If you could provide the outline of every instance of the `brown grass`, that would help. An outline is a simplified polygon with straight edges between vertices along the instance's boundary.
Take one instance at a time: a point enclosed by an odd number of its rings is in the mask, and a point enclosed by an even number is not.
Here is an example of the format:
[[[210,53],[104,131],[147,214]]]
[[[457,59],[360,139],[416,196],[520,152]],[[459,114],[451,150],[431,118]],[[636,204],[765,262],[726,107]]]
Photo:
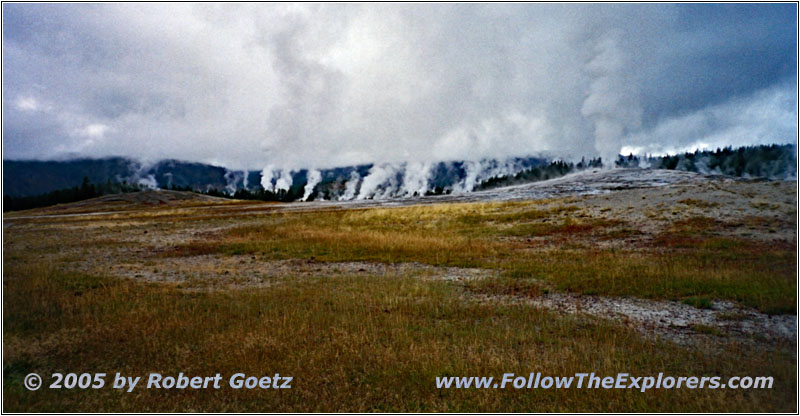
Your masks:
[[[448,284],[411,279],[359,278],[317,279],[268,289],[206,293],[185,293],[166,285],[143,285],[129,282],[62,274],[44,266],[34,270],[6,269],[4,305],[4,412],[153,412],[198,411],[343,412],[471,412],[620,411],[625,412],[794,411],[795,365],[788,356],[784,359],[734,347],[712,358],[668,344],[643,341],[635,332],[606,322],[582,317],[561,316],[523,306],[463,303]],[[592,371],[605,376],[623,372],[639,375],[768,375],[776,378],[773,390],[653,390],[646,393],[627,390],[436,390],[435,376],[482,375],[501,377],[504,372],[562,375]],[[219,372],[226,378],[237,371],[259,376],[277,373],[294,376],[292,390],[193,390],[179,391],[138,389],[128,394],[111,389],[26,391],[21,385],[22,376],[31,372],[47,375],[53,372],[103,372],[142,376],[153,372],[210,376]]]
[[[369,210],[278,214],[265,217],[252,225],[233,228],[222,240],[197,242],[177,247],[165,255],[191,255],[215,252],[230,254],[258,254],[270,259],[313,258],[323,261],[417,262],[440,266],[479,267],[501,270],[513,277],[533,277],[551,282],[560,289],[582,293],[633,296],[661,299],[676,299],[692,296],[734,300],[770,313],[794,312],[796,282],[794,273],[796,244],[792,243],[767,243],[718,234],[726,230],[726,224],[709,217],[693,217],[675,221],[670,228],[648,240],[645,245],[624,249],[595,247],[593,241],[630,238],[630,226],[621,221],[588,218],[576,220],[568,216],[573,209],[543,208],[522,203],[486,203],[441,205]],[[543,238],[556,247],[540,249],[525,241],[525,237]],[[507,235],[524,239],[508,240]]]
[[[590,217],[571,201],[458,204],[310,212],[255,211],[230,219],[223,210],[157,208],[112,216],[18,221],[4,230],[4,412],[112,411],[117,412],[175,411],[376,412],[712,412],[796,412],[796,359],[782,346],[767,350],[726,343],[689,348],[642,338],[637,331],[605,320],[561,315],[523,305],[468,301],[476,294],[535,297],[547,290],[665,299],[729,299],[772,313],[796,313],[796,242],[765,242],[728,235],[732,225],[701,216],[682,220],[654,235],[638,231],[636,242],[605,246],[597,243],[629,238],[636,229],[633,224]],[[410,276],[314,276],[278,285],[237,290],[187,291],[175,284],[147,284],[114,278],[113,266],[127,262],[154,270],[176,257],[251,254],[258,260],[314,258],[316,262],[363,261],[390,263],[407,262],[497,270],[497,276],[460,285]],[[655,390],[645,393],[622,390],[436,390],[435,376],[501,376],[505,372],[562,375],[592,371],[605,375],[626,372],[637,375],[747,375],[776,377],[773,390]],[[20,380],[31,371],[44,375],[57,372],[120,372],[138,377],[153,372],[207,376],[240,372],[261,376],[279,373],[296,377],[291,391],[159,391],[140,389],[127,395],[110,389],[86,391],[49,390],[25,391]],[[170,243],[159,243],[158,237],[190,236]],[[97,265],[92,273],[79,271],[84,262]]]

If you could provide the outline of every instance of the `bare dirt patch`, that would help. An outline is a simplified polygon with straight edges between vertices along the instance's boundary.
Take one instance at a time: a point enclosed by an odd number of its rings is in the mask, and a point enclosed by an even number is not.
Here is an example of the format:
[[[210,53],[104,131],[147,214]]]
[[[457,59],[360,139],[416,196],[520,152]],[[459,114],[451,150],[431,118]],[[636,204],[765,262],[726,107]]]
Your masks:
[[[416,263],[398,263],[390,264],[371,262],[324,262],[302,259],[276,260],[267,260],[255,255],[201,255],[197,256],[157,259],[143,262],[95,265],[84,263],[83,271],[90,273],[105,273],[118,277],[150,282],[172,283],[188,289],[210,289],[262,287],[311,278],[334,278],[340,276],[385,277],[401,277],[412,276],[424,279],[462,282],[497,275],[494,271],[473,268],[439,267]]]
[[[678,302],[602,296],[580,296],[568,293],[549,293],[534,297],[486,295],[477,295],[472,298],[479,302],[524,304],[570,314],[583,314],[615,320],[637,330],[647,336],[661,337],[683,345],[691,345],[728,339],[747,344],[769,344],[784,343],[797,344],[797,315],[769,315],[725,301],[714,301],[710,309],[701,309]]]

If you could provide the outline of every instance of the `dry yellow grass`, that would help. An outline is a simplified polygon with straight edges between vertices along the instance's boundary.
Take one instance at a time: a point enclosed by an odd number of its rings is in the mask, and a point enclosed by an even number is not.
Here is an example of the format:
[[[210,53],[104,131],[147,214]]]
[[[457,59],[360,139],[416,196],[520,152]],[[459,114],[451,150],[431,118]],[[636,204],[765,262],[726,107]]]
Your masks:
[[[796,411],[796,360],[787,346],[773,345],[767,350],[731,343],[685,347],[641,336],[639,332],[607,320],[580,315],[563,315],[522,304],[471,302],[471,292],[536,297],[545,283],[549,290],[667,299],[730,299],[770,312],[796,312],[795,243],[749,240],[725,234],[730,223],[689,217],[656,234],[631,231],[631,224],[592,217],[575,200],[557,201],[454,204],[309,212],[283,212],[266,208],[230,219],[223,214],[232,206],[184,209],[162,208],[99,216],[19,220],[4,230],[4,411],[164,411],[333,411],[544,412],[548,411],[679,412]],[[201,254],[244,257],[255,262],[279,259],[314,259],[318,262],[358,261],[388,263],[404,262],[491,269],[499,275],[463,285],[408,276],[323,275],[301,279],[284,278],[278,286],[190,292],[177,283],[147,283],[116,278],[112,266],[124,263],[155,270],[178,257]],[[606,375],[627,372],[638,375],[744,375],[776,377],[773,390],[653,390],[645,393],[623,390],[437,390],[435,376],[501,376],[505,372],[562,375],[591,371]],[[109,389],[94,391],[25,391],[20,382],[29,371],[44,375],[55,372],[120,372],[141,377],[151,372],[208,376],[216,374],[291,375],[296,380],[291,391],[158,391],[142,389],[126,395]],[[748,218],[742,221],[753,227],[784,227],[791,222]],[[187,285],[202,287],[202,276]],[[92,273],[77,266],[93,263]],[[224,271],[200,265],[195,270]]]
[[[312,257],[324,261],[348,261],[357,260],[387,262],[411,261],[444,266],[477,267],[498,269],[513,277],[533,277],[547,281],[559,288],[589,294],[622,295],[674,299],[690,296],[735,300],[770,313],[794,312],[796,300],[795,259],[796,244],[787,242],[770,244],[720,234],[729,225],[703,216],[678,220],[669,228],[654,236],[643,236],[622,222],[588,218],[577,220],[571,218],[577,208],[573,205],[559,205],[543,209],[538,204],[518,203],[483,203],[436,205],[385,209],[276,214],[264,217],[248,226],[236,227],[220,240],[204,240],[177,248],[171,255],[188,255],[208,253],[259,254],[275,259]],[[603,248],[597,242],[632,237],[641,240],[632,246]]]
[[[49,267],[7,270],[5,302],[4,411],[112,411],[117,412],[172,411],[456,411],[509,412],[564,411],[672,411],[684,412],[731,411],[793,411],[794,370],[789,353],[771,353],[731,347],[709,358],[706,352],[689,350],[666,343],[645,341],[635,332],[604,321],[580,316],[563,316],[523,306],[464,303],[448,284],[408,278],[358,278],[318,279],[266,289],[188,294],[168,285],[152,285],[75,275],[63,275]],[[654,390],[644,393],[628,390],[436,390],[434,377],[453,375],[483,375],[500,377],[505,372],[563,375],[589,371],[611,376],[621,371],[639,375],[769,375],[775,377],[775,390]],[[55,372],[119,372],[140,377],[152,372],[209,376],[218,372],[227,377],[237,372],[261,376],[277,373],[294,376],[293,388],[287,391],[219,390],[173,391],[138,389],[129,394],[111,390],[23,390],[20,378],[32,371],[43,375]]]

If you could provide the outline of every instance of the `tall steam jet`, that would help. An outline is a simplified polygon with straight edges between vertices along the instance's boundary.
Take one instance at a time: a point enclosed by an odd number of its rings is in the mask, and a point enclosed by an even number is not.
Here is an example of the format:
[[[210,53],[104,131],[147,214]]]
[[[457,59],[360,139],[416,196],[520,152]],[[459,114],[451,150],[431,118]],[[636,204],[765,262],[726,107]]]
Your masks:
[[[307,201],[313,192],[316,185],[320,182],[322,178],[320,170],[313,170],[308,173],[307,182],[304,189],[304,194],[302,198],[303,201]]]
[[[409,197],[413,196],[424,195],[429,189],[429,183],[431,171],[433,165],[429,163],[412,162],[404,165],[405,168],[402,188],[400,192],[401,196]]]
[[[622,147],[622,139],[627,132],[641,126],[642,110],[632,82],[625,82],[628,76],[627,71],[630,66],[624,50],[620,45],[624,34],[618,30],[611,30],[597,40],[595,46],[595,57],[587,64],[586,71],[592,79],[589,89],[589,94],[583,104],[581,111],[582,115],[594,123],[595,147],[607,166],[613,166],[613,162]]]
[[[354,169],[351,173],[345,185],[345,189],[343,194],[339,196],[338,200],[351,200],[355,198],[358,192],[361,180],[361,176]]]

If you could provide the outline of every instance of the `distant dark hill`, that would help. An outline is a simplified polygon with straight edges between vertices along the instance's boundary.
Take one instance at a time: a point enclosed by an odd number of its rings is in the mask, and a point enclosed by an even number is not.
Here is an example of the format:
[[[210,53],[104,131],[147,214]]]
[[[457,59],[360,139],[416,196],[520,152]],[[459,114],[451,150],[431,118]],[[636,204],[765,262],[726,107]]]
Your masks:
[[[174,160],[164,160],[154,165],[146,171],[146,175],[153,175],[158,187],[165,188],[178,187],[204,190],[212,188],[219,189],[223,189],[230,183],[226,177],[227,169],[223,167],[208,165],[200,163],[185,162]]]
[[[80,185],[86,176],[93,184],[120,183],[139,184],[150,187],[192,189],[196,190],[225,189],[232,180],[225,176],[229,171],[222,167],[196,163],[171,160],[166,160],[147,166],[130,159],[116,157],[100,159],[82,159],[66,161],[3,161],[3,195],[15,197],[38,195],[57,190],[65,189]],[[250,178],[254,172],[250,172]]]
[[[274,168],[263,177],[261,171],[239,171],[206,164],[166,159],[150,165],[126,158],[84,159],[65,161],[3,161],[3,196],[12,198],[32,197],[65,190],[67,194],[77,194],[85,176],[95,190],[101,189],[103,194],[112,193],[116,189],[138,190],[152,188],[202,192],[210,195],[271,201],[372,199],[403,198],[434,194],[466,192],[552,178],[577,170],[602,165],[600,159],[573,163],[530,156],[501,159],[484,159],[476,161],[446,161],[423,163],[394,163],[368,164],[317,170],[299,169],[286,171]],[[655,157],[620,156],[614,163],[621,167],[646,167],[657,169],[682,170],[709,174],[776,179],[796,178],[796,147],[790,144],[741,147]],[[64,195],[51,195],[45,199],[63,202]],[[69,196],[68,201],[78,200]]]
[[[265,191],[261,184],[263,178],[260,171],[237,171],[207,164],[172,160],[165,160],[146,165],[134,160],[118,157],[99,159],[81,159],[65,161],[3,161],[3,195],[15,198],[41,195],[51,192],[80,186],[85,176],[93,184],[114,183],[136,185],[146,188],[189,190],[204,192],[215,190],[231,195],[243,189],[253,192]],[[504,161],[484,160],[477,162],[451,161],[428,164],[426,172],[412,171],[411,164],[386,164],[378,166],[370,164],[323,169],[319,171],[319,180],[309,198],[339,199],[347,190],[347,183],[351,184],[357,194],[362,188],[365,178],[373,174],[379,175],[383,172],[387,172],[381,183],[372,183],[375,193],[386,197],[403,196],[403,186],[408,175],[422,175],[423,187],[431,191],[452,189],[467,179],[480,180],[503,173],[510,173],[548,163],[546,159],[532,157],[520,158],[510,158]],[[291,183],[283,200],[294,200],[303,197],[310,172],[306,168],[290,171]],[[277,186],[277,176],[280,172],[276,170],[270,186]]]
[[[3,161],[3,194],[11,196],[26,196],[42,194],[56,190],[70,188],[81,184],[84,177],[88,177],[92,183],[104,183],[110,180],[114,182],[121,182],[133,176],[138,166],[135,162],[124,158],[107,158],[105,159],[83,159],[67,161]]]

